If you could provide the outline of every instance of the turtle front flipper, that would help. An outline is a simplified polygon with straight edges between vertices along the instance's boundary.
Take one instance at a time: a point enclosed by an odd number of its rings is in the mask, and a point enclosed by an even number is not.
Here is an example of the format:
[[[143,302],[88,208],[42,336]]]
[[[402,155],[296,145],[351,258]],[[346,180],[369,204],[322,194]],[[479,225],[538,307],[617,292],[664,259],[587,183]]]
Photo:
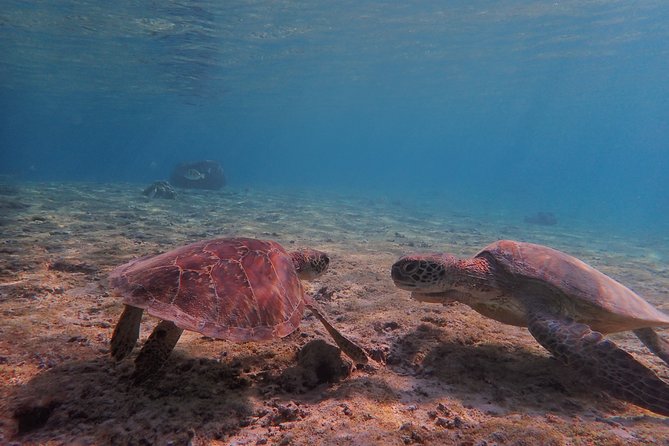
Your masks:
[[[132,378],[136,384],[145,380],[158,371],[165,363],[181,335],[183,331],[172,322],[163,320],[155,328],[135,360],[135,369]]]
[[[316,316],[326,329],[343,352],[358,364],[365,364],[370,360],[363,349],[340,333],[327,319],[322,313],[317,303],[311,297],[305,296],[306,307]]]
[[[635,334],[643,343],[648,349],[660,358],[669,366],[669,342],[664,339],[656,332],[651,328],[642,328],[633,331]]]
[[[134,307],[129,305],[125,305],[124,310],[113,332],[110,344],[111,351],[111,355],[115,360],[120,361],[132,351],[139,337],[140,325],[143,312],[143,308]]]
[[[669,416],[669,385],[663,381],[652,371],[637,361],[628,353],[621,349],[613,342],[607,339],[600,333],[592,330],[586,325],[538,313],[529,316],[528,329],[538,342],[562,362],[590,378],[604,390],[616,397],[665,416]]]

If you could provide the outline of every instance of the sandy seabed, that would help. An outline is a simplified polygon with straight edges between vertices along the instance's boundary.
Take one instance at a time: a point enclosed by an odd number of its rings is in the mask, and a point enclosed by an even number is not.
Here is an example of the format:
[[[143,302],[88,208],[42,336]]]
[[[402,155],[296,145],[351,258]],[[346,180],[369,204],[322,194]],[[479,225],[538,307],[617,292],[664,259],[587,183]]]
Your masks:
[[[608,236],[599,231],[570,230],[564,225],[546,227],[524,224],[522,217],[483,217],[460,212],[437,214],[437,210],[387,198],[365,198],[272,190],[226,189],[221,192],[181,191],[176,200],[151,200],[141,195],[142,186],[129,184],[24,183],[0,184],[0,444],[91,445],[471,445],[669,445],[669,420],[606,395],[556,361],[523,329],[488,320],[461,304],[445,306],[413,302],[407,293],[395,288],[389,276],[390,265],[401,255],[413,251],[447,251],[468,256],[500,237],[547,244],[583,259],[627,285],[667,312],[669,273],[662,260],[669,241]],[[109,357],[109,339],[123,304],[111,294],[106,278],[112,268],[136,257],[162,252],[192,241],[225,236],[241,236],[275,239],[287,248],[309,246],[329,252],[332,264],[325,275],[306,286],[341,331],[365,347],[379,362],[358,368],[342,379],[321,370],[311,380],[296,372],[298,351],[320,339],[333,344],[321,324],[307,312],[300,329],[286,338],[264,343],[233,344],[186,331],[160,375],[139,386],[131,385],[132,358],[116,363]],[[613,336],[616,342],[669,382],[669,369],[648,352],[630,332]],[[145,315],[139,342],[144,341],[158,320]]]

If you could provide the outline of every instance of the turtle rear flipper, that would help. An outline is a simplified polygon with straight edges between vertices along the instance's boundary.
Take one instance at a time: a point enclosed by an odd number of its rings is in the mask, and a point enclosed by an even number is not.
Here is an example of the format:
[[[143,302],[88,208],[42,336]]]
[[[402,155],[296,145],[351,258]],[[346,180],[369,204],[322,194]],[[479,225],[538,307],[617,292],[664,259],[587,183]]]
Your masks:
[[[637,361],[630,355],[600,333],[592,330],[586,325],[538,313],[529,316],[528,329],[538,342],[562,362],[589,377],[605,391],[616,397],[665,416],[669,416],[669,385],[663,381],[652,371]]]
[[[323,314],[318,305],[312,297],[305,295],[305,302],[306,306],[316,317],[321,322],[343,352],[357,363],[360,364],[367,364],[369,359],[367,355],[363,349],[340,333],[327,319]]]
[[[669,366],[669,342],[661,337],[660,335],[651,328],[642,328],[640,329],[634,330],[635,335],[639,338],[648,349],[663,360]]]

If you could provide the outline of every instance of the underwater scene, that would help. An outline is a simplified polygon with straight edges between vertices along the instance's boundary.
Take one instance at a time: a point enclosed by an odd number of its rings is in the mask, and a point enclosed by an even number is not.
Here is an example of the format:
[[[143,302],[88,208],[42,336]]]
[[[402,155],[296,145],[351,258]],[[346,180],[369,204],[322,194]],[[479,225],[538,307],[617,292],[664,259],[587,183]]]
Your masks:
[[[669,445],[669,10],[664,0],[287,1],[251,0],[80,1],[2,0],[0,11],[0,445],[463,445]]]

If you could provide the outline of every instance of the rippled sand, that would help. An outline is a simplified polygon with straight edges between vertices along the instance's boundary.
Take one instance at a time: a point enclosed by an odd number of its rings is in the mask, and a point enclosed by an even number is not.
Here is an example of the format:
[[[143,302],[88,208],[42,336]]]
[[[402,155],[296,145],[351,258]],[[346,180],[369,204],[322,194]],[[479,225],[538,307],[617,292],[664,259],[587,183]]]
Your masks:
[[[407,444],[514,445],[669,444],[669,421],[596,390],[554,360],[524,330],[488,320],[459,304],[447,307],[413,302],[389,280],[389,266],[403,253],[420,250],[446,250],[468,256],[497,238],[512,238],[547,244],[578,256],[636,290],[666,312],[669,275],[664,261],[669,250],[667,239],[614,237],[595,230],[568,230],[565,224],[547,227],[527,225],[521,216],[487,216],[446,212],[388,197],[366,198],[311,193],[226,189],[221,192],[181,192],[177,200],[150,200],[141,195],[142,184],[0,184],[0,444],[160,444],[403,445]],[[109,357],[109,338],[123,305],[109,293],[105,275],[115,266],[139,256],[161,252],[192,241],[222,236],[246,236],[275,239],[286,247],[311,246],[331,253],[331,270],[308,286],[340,329],[385,361],[355,370],[347,379],[310,388],[290,380],[299,349],[317,338],[333,343],[318,321],[307,313],[300,329],[286,338],[266,343],[231,344],[186,331],[159,377],[140,386],[130,385],[131,359],[115,364]],[[626,332],[613,338],[668,381],[669,370]],[[146,316],[140,339],[146,339],[157,320]]]

